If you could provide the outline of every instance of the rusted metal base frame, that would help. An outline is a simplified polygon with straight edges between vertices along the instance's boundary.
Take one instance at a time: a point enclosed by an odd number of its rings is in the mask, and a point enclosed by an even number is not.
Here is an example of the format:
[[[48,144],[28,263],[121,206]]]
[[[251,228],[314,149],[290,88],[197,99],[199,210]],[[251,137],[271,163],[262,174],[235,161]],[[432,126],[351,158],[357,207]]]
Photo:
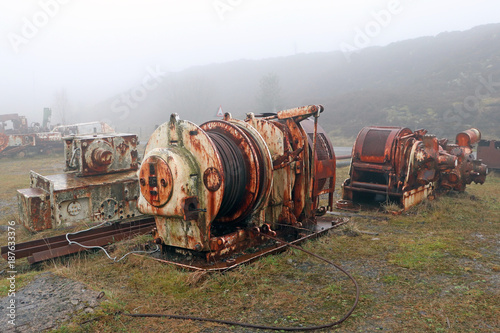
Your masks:
[[[72,240],[87,246],[104,246],[117,241],[134,236],[147,233],[151,231],[155,224],[154,219],[150,217],[144,218],[135,221],[120,223],[115,223],[109,226],[92,229],[71,237]],[[69,245],[65,235],[61,235],[47,238],[16,244],[16,249],[10,252],[18,259],[28,256],[28,262],[32,264],[46,260],[86,250],[86,249],[75,244]],[[7,246],[3,246],[0,253],[6,260],[9,255],[9,250]]]
[[[268,239],[261,235],[260,236],[258,228],[253,228],[251,229],[241,229],[223,236],[217,237],[212,237],[210,240],[211,251],[206,253],[206,258],[207,262],[214,262],[220,260],[220,259],[252,247],[258,246]]]
[[[403,195],[401,199],[401,203],[403,204],[404,210],[406,210],[428,198],[433,198],[434,194],[434,183],[430,183],[412,190],[403,192]]]
[[[352,196],[352,193],[357,192],[370,193],[375,194],[379,194],[384,195],[390,197],[398,197],[400,202],[403,206],[403,210],[407,210],[412,207],[429,197],[433,198],[434,194],[434,183],[430,183],[411,190],[405,191],[401,193],[385,192],[387,191],[373,189],[369,188],[359,187],[344,185],[344,191],[348,193]]]
[[[189,264],[168,260],[166,260],[138,254],[134,254],[134,255],[158,261],[164,263],[169,264],[192,271],[215,272],[221,272],[230,270],[244,264],[248,264],[258,259],[268,255],[280,253],[286,250],[288,246],[283,244],[277,244],[249,254],[244,254],[234,259],[223,262],[216,262],[200,264]],[[344,219],[339,219],[339,220],[327,222],[319,221],[315,227],[316,231],[310,234],[289,242],[291,244],[297,245],[307,240],[313,239],[326,234],[331,230],[349,222]]]

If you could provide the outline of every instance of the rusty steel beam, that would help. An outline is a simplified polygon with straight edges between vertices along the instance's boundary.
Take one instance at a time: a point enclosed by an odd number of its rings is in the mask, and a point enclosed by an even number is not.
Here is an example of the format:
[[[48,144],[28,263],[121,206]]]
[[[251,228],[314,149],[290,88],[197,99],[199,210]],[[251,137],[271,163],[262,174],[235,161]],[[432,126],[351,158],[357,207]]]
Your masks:
[[[79,241],[77,242],[85,246],[105,246],[118,241],[135,236],[151,232],[153,224],[152,222],[151,224],[127,230],[123,230],[119,232],[115,232],[102,237],[98,237],[102,235],[96,235],[97,238],[91,237],[93,238],[83,241]],[[28,258],[28,262],[32,264],[54,258],[83,251],[87,249],[77,244],[72,244],[56,248],[34,253]],[[73,238],[72,241],[76,241]]]
[[[15,250],[10,252],[7,246],[0,247],[0,253],[6,261],[9,254],[13,253],[17,259],[28,257],[28,262],[33,263],[64,255],[81,251],[86,249],[74,244],[69,245],[65,234],[17,244]],[[92,246],[96,245],[101,246],[107,245],[111,242],[116,241],[139,234],[144,234],[150,232],[155,225],[154,218],[148,217],[139,220],[123,223],[116,223],[108,226],[91,229],[70,237],[70,240],[86,245]]]

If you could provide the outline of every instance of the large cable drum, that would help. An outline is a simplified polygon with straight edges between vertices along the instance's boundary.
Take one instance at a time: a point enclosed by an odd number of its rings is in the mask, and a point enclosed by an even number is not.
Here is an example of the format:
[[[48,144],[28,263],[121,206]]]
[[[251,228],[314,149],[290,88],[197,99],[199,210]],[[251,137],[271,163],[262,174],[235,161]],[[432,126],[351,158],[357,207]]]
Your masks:
[[[215,146],[222,165],[223,172],[226,183],[222,203],[218,214],[214,222],[238,222],[248,217],[251,212],[255,210],[255,206],[264,193],[268,193],[270,182],[269,172],[264,172],[271,167],[269,153],[265,145],[259,145],[256,141],[260,139],[254,136],[244,127],[240,127],[233,122],[223,120],[206,122],[200,126],[212,140]]]

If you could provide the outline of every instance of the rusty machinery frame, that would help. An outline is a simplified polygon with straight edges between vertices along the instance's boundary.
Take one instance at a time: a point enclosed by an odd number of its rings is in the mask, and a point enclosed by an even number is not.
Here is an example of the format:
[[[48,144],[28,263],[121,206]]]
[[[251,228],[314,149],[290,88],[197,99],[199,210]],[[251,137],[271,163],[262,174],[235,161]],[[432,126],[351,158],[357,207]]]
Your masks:
[[[472,150],[474,145],[480,140],[481,134],[477,129],[470,129],[457,134],[455,144],[448,143],[446,139],[439,140],[433,135],[429,135],[426,130],[418,130],[414,132],[407,128],[399,127],[378,127],[370,126],[362,129],[358,135],[354,145],[349,176],[343,183],[343,199],[350,201],[359,201],[368,196],[372,198],[377,195],[387,201],[394,200],[400,203],[404,209],[408,209],[428,197],[432,198],[435,194],[452,190],[463,192],[467,184],[473,182],[482,184],[485,180],[488,168],[478,160],[474,158]]]
[[[486,164],[490,170],[495,170],[500,171],[500,140],[480,140],[478,144],[477,151],[477,158],[482,160]]]

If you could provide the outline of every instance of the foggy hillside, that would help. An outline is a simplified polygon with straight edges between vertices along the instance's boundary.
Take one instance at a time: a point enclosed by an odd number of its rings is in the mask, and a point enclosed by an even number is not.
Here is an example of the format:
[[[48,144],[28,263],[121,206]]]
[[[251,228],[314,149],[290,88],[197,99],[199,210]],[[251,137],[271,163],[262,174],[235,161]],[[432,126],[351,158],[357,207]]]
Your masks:
[[[95,106],[86,116],[109,121],[121,131],[134,131],[147,137],[155,125],[167,121],[171,112],[178,112],[181,118],[190,120],[198,124],[214,118],[220,104],[225,112],[231,112],[234,117],[243,117],[248,112],[272,112],[272,109],[263,109],[270,98],[276,110],[309,104],[323,104],[326,110],[319,120],[335,141],[335,137],[353,138],[364,125],[408,126],[412,129],[425,128],[438,135],[452,137],[456,132],[472,126],[478,127],[485,137],[500,137],[500,23],[477,27],[468,31],[443,33],[435,37],[426,37],[394,43],[384,47],[371,47],[354,54],[346,55],[340,52],[301,54],[287,57],[258,60],[243,60],[226,63],[195,67],[176,73],[166,73],[154,80],[150,80],[151,87],[142,90],[143,95],[132,96],[134,87]],[[275,92],[265,94],[262,87]],[[129,97],[128,105],[122,98]]]

